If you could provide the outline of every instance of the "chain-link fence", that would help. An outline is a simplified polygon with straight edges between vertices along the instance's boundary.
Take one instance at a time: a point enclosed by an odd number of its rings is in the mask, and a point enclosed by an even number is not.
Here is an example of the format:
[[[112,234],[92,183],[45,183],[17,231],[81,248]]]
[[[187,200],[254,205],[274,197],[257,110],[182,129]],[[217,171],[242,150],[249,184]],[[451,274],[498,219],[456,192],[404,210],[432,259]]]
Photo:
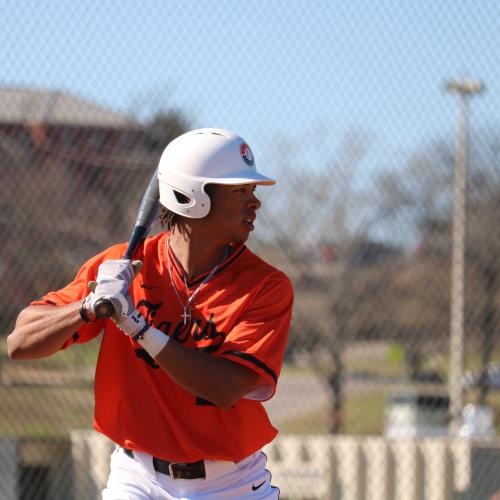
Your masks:
[[[291,51],[293,67],[282,67],[283,77],[263,80],[276,96],[276,107],[264,102],[248,120],[254,136],[237,129],[252,144],[260,169],[279,178],[276,188],[258,190],[263,203],[249,247],[291,276],[295,290],[293,324],[277,395],[265,405],[281,436],[267,450],[273,478],[285,498],[388,499],[500,499],[500,441],[500,317],[500,226],[500,130],[496,107],[486,116],[473,114],[477,102],[495,98],[496,41],[485,22],[500,19],[500,10],[494,3],[434,5],[414,9],[396,2],[360,3],[358,12],[334,13],[330,5],[278,4],[289,11],[284,21],[272,7],[252,3],[270,44],[252,37],[267,64]],[[84,261],[112,244],[128,239],[142,194],[165,145],[183,131],[200,126],[231,126],[246,107],[209,99],[215,80],[232,82],[241,102],[249,97],[239,77],[256,61],[234,61],[234,51],[206,60],[207,81],[199,81],[194,88],[210,105],[194,120],[190,110],[143,98],[149,113],[126,113],[121,105],[123,90],[102,80],[101,100],[50,78],[54,63],[63,67],[68,57],[87,70],[105,58],[116,72],[130,45],[143,43],[134,28],[157,15],[171,26],[144,37],[144,57],[149,49],[155,54],[148,63],[168,69],[168,63],[155,53],[154,40],[162,34],[173,45],[191,32],[184,24],[189,5],[152,2],[147,16],[138,18],[137,6],[129,4],[130,12],[89,4],[46,8],[33,1],[22,7],[6,2],[11,8],[0,14],[10,43],[28,44],[51,62],[36,61],[36,68],[48,78],[38,78],[18,61],[20,74],[0,87],[0,311],[1,335],[11,332],[20,309],[43,294],[67,284]],[[0,345],[0,499],[96,499],[106,480],[111,445],[92,430],[94,372],[100,340],[73,347],[44,360],[10,361],[4,339]],[[340,86],[341,78],[324,64],[336,50],[348,50],[347,41],[331,46],[331,29],[358,44],[360,61],[368,43],[378,44],[381,71],[392,71],[395,116],[400,105],[410,129],[425,131],[400,138],[373,115],[371,124],[360,125],[359,116],[349,120],[349,107],[359,109]],[[448,86],[459,98],[445,94],[442,81],[411,81],[386,61],[399,51],[399,57],[416,58],[425,70],[455,59],[486,82],[486,91],[479,99],[462,78]],[[195,47],[205,46],[205,37],[227,37],[227,44],[239,43],[238,53],[247,49],[230,23],[249,14],[248,8],[228,1],[216,35],[193,13],[200,39],[190,40]],[[432,40],[446,40],[445,26],[468,34],[469,53],[457,59],[455,46],[440,43],[445,53],[433,53]],[[315,115],[308,114],[309,97],[304,93],[304,107],[290,103],[296,125],[293,133],[280,97],[298,90],[314,94]],[[366,103],[385,94],[376,85],[385,78],[373,70],[357,76],[368,83],[357,97]],[[443,113],[432,114],[422,101],[424,85],[433,85],[443,102]],[[36,48],[43,37],[59,38],[55,55]],[[322,113],[330,100],[339,111],[333,128]],[[84,37],[84,23],[103,15],[103,24]],[[113,16],[130,27],[129,42],[114,35],[123,33]],[[420,22],[429,38],[412,44]],[[273,112],[272,141],[267,127],[259,128]],[[326,79],[311,80],[310,71],[324,70]],[[290,35],[307,29],[310,38],[300,36],[300,46]],[[395,50],[393,33],[408,32]],[[75,52],[75,37],[92,46]],[[9,55],[4,66],[14,66],[19,55]],[[138,78],[139,93],[153,91]],[[19,39],[15,35],[22,19],[27,22]],[[216,20],[204,1],[208,24]],[[52,23],[40,27],[35,20],[49,17]],[[458,122],[460,102],[469,104]],[[135,72],[125,64],[124,79]],[[466,186],[458,175],[466,167]],[[199,123],[208,116],[219,123]],[[58,27],[69,18],[67,31]]]

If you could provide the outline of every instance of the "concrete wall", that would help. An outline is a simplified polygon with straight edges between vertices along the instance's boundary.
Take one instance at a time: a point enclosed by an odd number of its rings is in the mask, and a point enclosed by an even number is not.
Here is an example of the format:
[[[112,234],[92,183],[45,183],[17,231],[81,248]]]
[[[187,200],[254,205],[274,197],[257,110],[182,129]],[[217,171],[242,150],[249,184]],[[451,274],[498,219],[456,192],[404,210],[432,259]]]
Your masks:
[[[17,500],[18,496],[18,482],[17,478],[18,470],[18,442],[13,439],[2,439],[0,442],[0,499],[5,500]]]

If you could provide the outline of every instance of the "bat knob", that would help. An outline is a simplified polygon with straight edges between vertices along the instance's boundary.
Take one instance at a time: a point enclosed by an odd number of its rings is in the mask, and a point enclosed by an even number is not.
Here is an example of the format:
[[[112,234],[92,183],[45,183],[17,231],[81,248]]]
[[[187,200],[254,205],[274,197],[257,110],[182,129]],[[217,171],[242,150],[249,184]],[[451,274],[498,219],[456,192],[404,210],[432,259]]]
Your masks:
[[[96,317],[101,318],[108,318],[112,316],[114,312],[114,308],[112,304],[109,300],[104,299],[100,299],[95,303],[94,307],[94,311],[96,315]]]

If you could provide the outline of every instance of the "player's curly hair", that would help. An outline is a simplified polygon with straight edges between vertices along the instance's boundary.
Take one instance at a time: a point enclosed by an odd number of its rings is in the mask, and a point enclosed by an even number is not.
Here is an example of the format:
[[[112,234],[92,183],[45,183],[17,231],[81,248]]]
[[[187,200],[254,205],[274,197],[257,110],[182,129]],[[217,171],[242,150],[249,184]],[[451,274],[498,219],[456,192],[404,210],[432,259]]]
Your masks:
[[[162,205],[160,205],[159,215],[158,219],[162,228],[168,231],[172,229],[175,224],[176,220],[175,219],[179,216]]]

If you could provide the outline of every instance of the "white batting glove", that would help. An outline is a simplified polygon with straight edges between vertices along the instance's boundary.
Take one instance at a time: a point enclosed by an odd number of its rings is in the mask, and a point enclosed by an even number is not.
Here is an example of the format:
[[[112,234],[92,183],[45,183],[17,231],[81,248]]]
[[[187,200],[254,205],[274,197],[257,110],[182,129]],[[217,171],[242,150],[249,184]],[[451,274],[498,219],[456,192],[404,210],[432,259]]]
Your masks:
[[[133,267],[131,260],[125,259],[113,259],[102,262],[99,267],[97,277],[95,282],[90,282],[89,285],[91,292],[85,299],[84,306],[86,310],[95,313],[95,306],[97,302],[102,299],[109,300],[112,304],[117,315],[127,315],[133,308],[128,291],[130,285],[134,278],[136,271],[134,267],[138,268],[135,262]]]
[[[168,336],[155,328],[150,326],[142,315],[137,309],[133,309],[129,315],[121,315],[115,314],[112,318],[118,328],[128,336],[132,337],[134,341],[138,342],[153,358],[157,356],[160,351],[165,347],[169,340]]]

